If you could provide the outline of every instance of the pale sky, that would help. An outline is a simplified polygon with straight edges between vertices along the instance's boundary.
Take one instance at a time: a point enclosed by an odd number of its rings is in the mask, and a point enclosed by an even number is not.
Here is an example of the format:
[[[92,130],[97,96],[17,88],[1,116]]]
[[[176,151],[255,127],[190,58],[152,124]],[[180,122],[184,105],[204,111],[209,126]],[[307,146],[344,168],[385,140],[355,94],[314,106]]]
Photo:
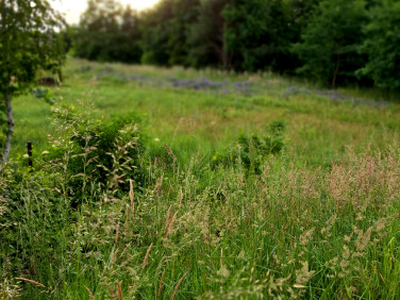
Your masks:
[[[80,15],[87,7],[87,0],[54,0],[50,2],[55,9],[60,12],[63,13],[66,19],[69,24],[78,24]],[[118,2],[122,3],[124,6],[128,4],[134,9],[141,10],[151,7],[156,4],[159,0],[118,0]]]

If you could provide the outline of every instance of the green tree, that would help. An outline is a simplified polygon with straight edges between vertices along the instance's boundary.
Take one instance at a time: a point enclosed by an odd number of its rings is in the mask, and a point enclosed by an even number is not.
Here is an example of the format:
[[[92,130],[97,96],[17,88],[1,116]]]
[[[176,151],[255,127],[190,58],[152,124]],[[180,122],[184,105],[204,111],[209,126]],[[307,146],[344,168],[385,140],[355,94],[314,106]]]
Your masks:
[[[142,14],[142,31],[143,41],[142,39],[143,53],[142,62],[151,64],[171,66],[172,65],[182,65],[189,66],[188,55],[190,47],[189,43],[190,29],[192,24],[196,22],[197,18],[198,8],[200,4],[200,0],[163,0],[152,9]]]
[[[395,0],[383,0],[380,5],[373,6],[369,13],[369,22],[366,26],[364,31],[366,36],[363,46],[361,48],[361,53],[367,54],[369,59],[366,65],[357,74],[368,76],[373,79],[376,86],[388,90],[400,90],[400,6],[400,2]]]
[[[278,0],[231,0],[225,7],[223,11],[223,16],[225,21],[224,32],[224,39],[228,56],[232,58],[232,65],[234,69],[241,71],[246,70],[255,71],[261,69],[271,68],[275,70],[280,71],[288,68],[287,64],[290,60],[290,46],[292,41],[293,31],[290,18],[290,9],[289,2]]]
[[[137,11],[132,9],[128,5],[123,12],[121,30],[122,28],[121,41],[116,43],[124,47],[120,54],[124,56],[120,59],[125,62],[130,62],[139,63],[142,55],[142,50],[141,43],[142,35],[140,29],[140,17]],[[128,43],[124,44],[125,40]]]
[[[172,4],[172,11],[173,17],[168,22],[168,41],[167,50],[169,57],[169,65],[181,65],[188,66],[189,64],[188,56],[190,49],[189,41],[191,26],[197,21],[198,11],[200,4],[200,0],[174,0]]]
[[[313,15],[313,13],[318,6],[321,1],[322,0],[289,0],[289,4],[291,12],[292,17],[292,21],[291,26],[295,27],[296,31],[300,33],[302,31],[306,28],[311,16]],[[300,38],[300,36],[297,37]]]
[[[143,53],[142,58],[142,62],[148,64],[165,65],[169,65],[168,41],[169,39],[169,22],[173,17],[173,0],[163,0],[157,4],[154,8],[143,13],[141,27],[143,39],[142,40]]]
[[[122,8],[115,0],[89,0],[87,9],[81,16],[78,30],[77,31],[75,39],[75,52],[76,56],[93,60],[107,61],[111,60],[111,56],[112,38],[119,30],[118,17],[121,14]]]
[[[138,13],[129,6],[123,7],[120,3],[115,0],[90,0],[86,11],[82,14],[79,26],[76,31],[75,38],[75,56],[91,60],[106,61],[118,61],[130,63],[139,63],[142,54],[141,43],[140,18]]]
[[[189,57],[191,65],[195,67],[216,66],[221,66],[228,71],[231,67],[231,58],[228,53],[227,48],[226,41],[224,38],[224,31],[225,21],[222,13],[229,0],[203,0],[199,6],[198,19],[191,27],[191,33],[188,41],[190,46]]]
[[[2,158],[3,163],[7,162],[11,147],[11,141],[14,128],[14,121],[11,101],[13,96],[26,92],[34,82],[37,70],[51,68],[53,72],[59,70],[65,58],[57,30],[64,27],[64,20],[57,12],[53,10],[48,1],[36,0],[29,1],[25,0],[1,0],[0,5],[0,94],[2,99],[0,107],[1,112],[6,115],[6,136]]]
[[[344,83],[357,80],[356,71],[365,64],[366,58],[358,53],[358,49],[364,38],[362,28],[366,21],[365,1],[361,0],[327,0],[320,2],[318,9],[315,10],[302,36],[302,42],[295,44],[293,50],[303,62],[303,66],[298,70],[300,74],[304,74],[319,79],[325,83],[331,82],[332,88],[336,86],[337,82]]]

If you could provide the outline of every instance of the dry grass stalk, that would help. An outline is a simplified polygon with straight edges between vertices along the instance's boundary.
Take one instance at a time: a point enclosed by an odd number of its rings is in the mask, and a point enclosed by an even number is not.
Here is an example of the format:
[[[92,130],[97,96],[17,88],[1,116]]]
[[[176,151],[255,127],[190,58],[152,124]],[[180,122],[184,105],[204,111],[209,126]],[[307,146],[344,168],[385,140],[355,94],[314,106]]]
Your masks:
[[[142,270],[144,269],[148,261],[150,252],[153,245],[153,243],[151,243],[151,244],[147,250],[146,253],[142,266]]]
[[[44,286],[43,284],[33,280],[22,277],[18,277],[14,279],[25,281],[33,284],[40,287],[45,288],[45,284]]]
[[[91,299],[93,300],[97,299],[95,297],[88,287],[85,286],[85,288],[88,292]]]
[[[123,300],[123,294],[121,284],[121,282],[116,282],[117,289],[118,293],[118,298],[119,300]]]
[[[120,224],[118,222],[116,230],[115,243],[116,244],[117,244],[119,236],[119,228]]]
[[[166,217],[165,227],[168,227],[170,213],[172,208],[172,204],[168,209]]]
[[[167,239],[170,233],[170,231],[174,222],[175,222],[178,211],[176,211],[173,216],[172,216],[170,220],[167,220],[166,225],[167,223],[166,228],[166,237]]]
[[[363,252],[366,248],[370,242],[372,230],[373,228],[371,225],[371,227],[367,229],[365,233],[361,231],[358,234],[358,236],[355,242],[356,249],[359,251]]]
[[[183,203],[183,193],[182,188],[180,188],[179,193],[179,206],[181,207]]]
[[[306,246],[312,238],[312,236],[315,230],[315,228],[312,228],[306,231],[301,234],[299,244],[302,246]]]
[[[129,181],[130,185],[130,190],[129,195],[131,203],[131,207],[132,217],[134,217],[135,212],[134,197],[133,182],[134,181],[130,179]]]
[[[174,291],[171,297],[171,300],[173,300],[175,297],[180,285],[185,277],[186,277],[187,273],[187,271],[180,279],[176,286],[175,285]]]
[[[161,277],[159,285],[159,287],[158,291],[157,296],[160,297],[163,285],[164,278],[165,274],[165,268],[164,270]]]
[[[126,211],[125,226],[125,234],[127,234],[129,230],[129,211],[127,207]]]
[[[115,262],[117,258],[117,255],[119,251],[119,249],[117,248],[114,253],[113,256],[110,267],[112,267]]]
[[[131,244],[130,243],[126,245],[125,246],[122,251],[120,255],[120,258],[122,258],[127,250],[128,248]]]
[[[110,285],[107,283],[107,287],[110,292],[111,295],[113,300],[117,299],[116,298],[115,294]]]
[[[163,173],[156,181],[155,187],[153,191],[154,194],[159,194],[160,191],[163,185],[163,181],[164,175]]]
[[[316,272],[312,270],[310,272],[309,269],[309,265],[307,261],[303,262],[302,263],[302,267],[301,269],[297,271],[296,284],[295,288],[305,288],[305,284],[309,281],[314,274]]]
[[[172,159],[173,161],[173,163],[175,163],[177,159],[175,154],[173,152],[171,148],[166,144],[164,144],[164,146],[167,152]]]

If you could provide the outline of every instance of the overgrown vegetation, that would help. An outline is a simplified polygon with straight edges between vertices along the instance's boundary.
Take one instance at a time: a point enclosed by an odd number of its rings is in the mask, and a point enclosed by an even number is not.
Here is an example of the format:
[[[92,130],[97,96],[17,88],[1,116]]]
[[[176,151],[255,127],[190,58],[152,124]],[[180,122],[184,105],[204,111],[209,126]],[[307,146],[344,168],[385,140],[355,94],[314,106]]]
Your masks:
[[[6,0],[0,4],[0,93],[4,100],[0,108],[7,116],[0,142],[5,145],[0,174],[0,299],[256,299],[260,298],[295,299],[400,299],[399,211],[400,207],[400,106],[375,90],[348,89],[324,90],[309,83],[273,75],[270,71],[291,74],[299,73],[335,87],[349,84],[374,85],[389,92],[393,101],[400,86],[396,67],[399,59],[399,4],[394,0],[284,0],[163,0],[154,8],[140,14],[111,0],[91,0],[78,28],[57,32],[64,22],[47,1]],[[60,71],[65,58],[64,51],[71,47],[74,54],[102,64],[70,58],[65,69],[65,85],[56,87],[52,78],[44,77],[36,83],[49,83],[52,88],[32,87],[38,76]],[[106,61],[153,64],[172,68],[110,64]],[[14,149],[7,163],[16,118]]]
[[[232,165],[230,166],[238,165],[242,166],[249,172],[259,174],[263,171],[261,169],[265,163],[268,156],[272,154],[278,154],[284,147],[283,137],[284,121],[275,121],[270,124],[269,130],[270,135],[259,137],[256,133],[249,137],[243,134],[239,136],[234,146],[229,149],[226,153],[217,153],[213,156],[212,165],[214,166],[222,164],[226,166]]]
[[[129,180],[133,180],[138,186],[143,186],[145,178],[145,166],[141,159],[144,149],[144,139],[137,126],[139,119],[134,113],[116,117],[110,120],[99,119],[93,120],[87,115],[76,113],[73,106],[64,105],[53,110],[55,125],[57,129],[57,138],[52,138],[52,148],[45,152],[46,154],[44,164],[59,164],[63,166],[63,170],[68,179],[68,195],[79,203],[87,197],[91,197],[93,191],[101,191],[110,195],[129,190]]]
[[[276,298],[380,298],[397,299],[400,294],[399,233],[400,169],[398,104],[376,101],[361,91],[342,90],[334,94],[265,73],[254,75],[234,75],[217,72],[118,65],[105,65],[79,60],[70,60],[65,70],[66,85],[41,94],[52,95],[52,109],[28,94],[15,99],[16,133],[16,149],[0,180],[0,294],[2,298],[67,299],[197,298],[201,299]],[[23,153],[27,137],[34,142],[33,170],[29,168]]]

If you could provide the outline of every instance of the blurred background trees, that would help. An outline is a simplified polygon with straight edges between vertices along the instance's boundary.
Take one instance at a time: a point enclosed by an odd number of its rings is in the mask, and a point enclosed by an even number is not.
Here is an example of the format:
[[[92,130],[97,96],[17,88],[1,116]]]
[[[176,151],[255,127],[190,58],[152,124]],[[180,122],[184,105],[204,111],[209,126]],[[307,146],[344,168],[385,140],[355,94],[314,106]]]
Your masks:
[[[298,55],[302,63],[302,67],[298,69],[299,73],[315,78],[319,78],[326,82],[331,82],[332,88],[334,88],[337,82],[346,83],[357,81],[356,71],[364,66],[366,62],[365,57],[359,53],[359,49],[364,37],[362,29],[365,25],[367,20],[364,0],[325,0],[320,2],[314,13],[303,30],[301,41],[293,46],[293,52]]]
[[[328,86],[355,84],[380,87],[384,89],[395,90],[400,88],[398,65],[400,52],[400,22],[399,1],[395,0],[162,0],[152,9],[139,13],[128,7],[124,7],[115,0],[90,0],[88,9],[82,16],[73,39],[74,52],[76,56],[99,61],[119,61],[129,63],[141,63],[165,66],[179,65],[198,68],[211,67],[237,71],[251,71],[268,70],[284,74],[299,75],[317,80]]]
[[[142,33],[140,29],[140,21],[138,13],[127,6],[125,8],[115,0],[89,0],[87,9],[81,17],[80,23],[75,33],[74,39],[75,43],[74,52],[77,57],[100,61],[120,61],[130,63],[139,63],[142,55],[142,49],[141,45]]]
[[[368,59],[363,67],[359,70],[358,74],[369,77],[375,82],[376,86],[388,90],[400,90],[400,2],[395,0],[383,0],[377,5],[372,7],[368,14],[369,21],[364,28],[364,33],[365,37],[360,52],[367,55]]]

